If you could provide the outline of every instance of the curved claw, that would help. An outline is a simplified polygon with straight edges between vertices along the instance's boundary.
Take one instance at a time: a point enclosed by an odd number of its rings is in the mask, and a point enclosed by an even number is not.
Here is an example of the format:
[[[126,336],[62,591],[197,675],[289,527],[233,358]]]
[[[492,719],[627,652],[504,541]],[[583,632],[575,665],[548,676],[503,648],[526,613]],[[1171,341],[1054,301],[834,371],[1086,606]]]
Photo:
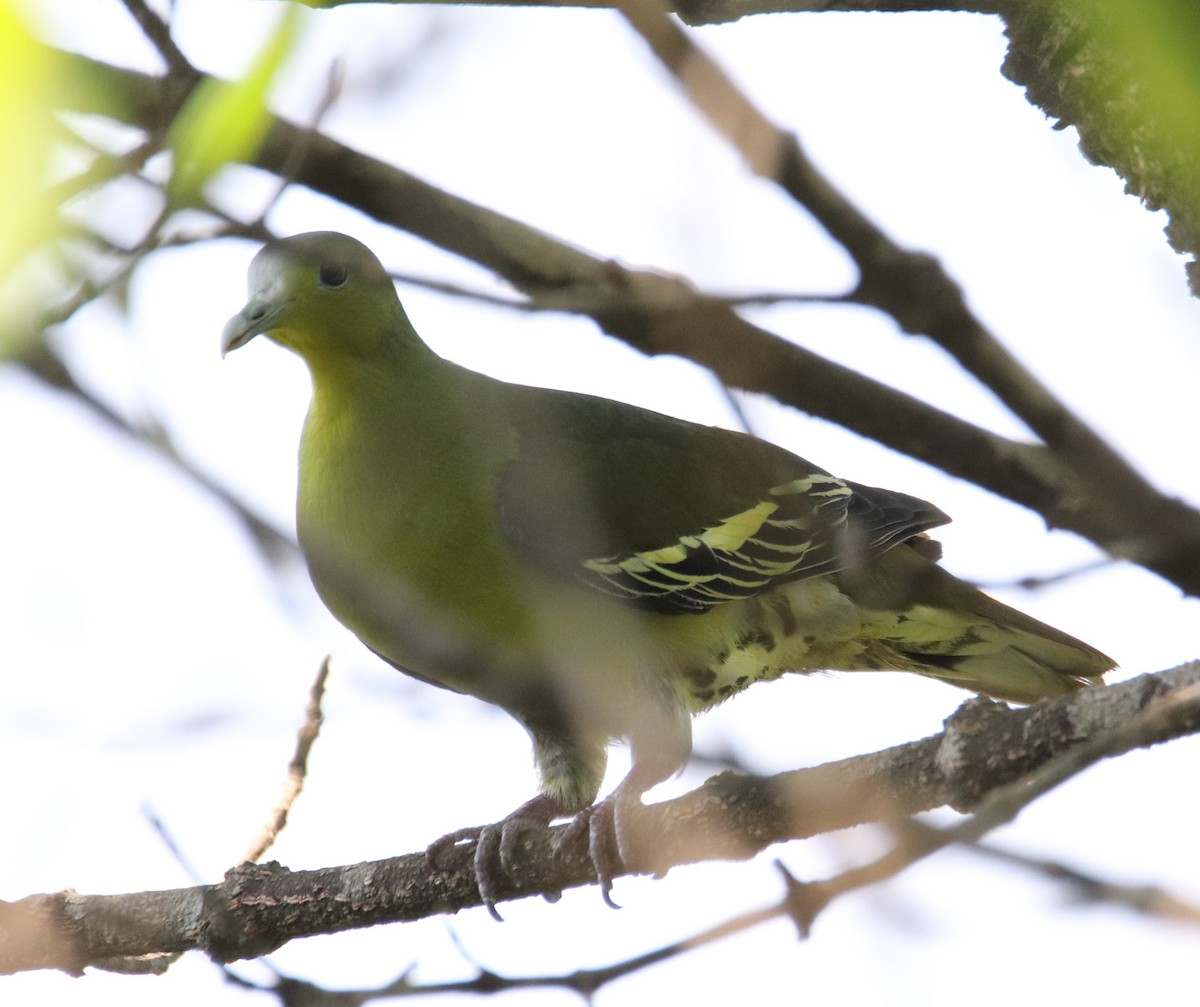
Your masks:
[[[543,794],[520,807],[500,821],[490,825],[460,829],[437,840],[427,848],[427,855],[434,868],[443,869],[442,860],[448,850],[469,840],[475,843],[472,866],[481,901],[495,921],[504,921],[496,907],[501,891],[501,874],[512,877],[521,838],[532,830],[545,828],[563,812],[559,803]],[[621,908],[610,896],[616,876],[626,870],[631,849],[629,810],[640,802],[640,791],[622,784],[605,800],[578,813],[559,838],[558,845],[575,841],[586,829],[588,855],[595,871],[605,905],[615,909]]]
[[[481,901],[495,921],[504,921],[496,908],[500,893],[500,872],[511,877],[516,858],[517,849],[522,836],[532,830],[546,828],[561,812],[560,804],[545,795],[540,795],[520,807],[500,821],[490,825],[460,830],[437,841],[429,850],[442,849],[466,839],[474,839],[476,844],[473,859],[473,870]]]
[[[481,828],[476,843],[473,864],[476,882],[482,902],[493,919],[498,922],[504,922],[496,907],[498,895],[495,875],[492,869],[497,851],[504,848],[504,822]],[[502,857],[500,866],[504,866]]]
[[[616,876],[628,869],[632,847],[629,822],[629,809],[639,803],[640,793],[618,787],[608,798],[579,813],[562,836],[562,842],[571,842],[586,828],[589,858],[595,871],[604,903],[614,909],[622,908],[610,896]]]
[[[535,820],[521,814],[523,808],[497,823],[460,829],[436,840],[426,848],[426,857],[436,870],[449,869],[445,859],[447,852],[454,847],[471,842],[475,844],[472,860],[472,868],[481,900],[491,916],[498,922],[504,922],[495,905],[499,895],[499,886],[494,866],[497,862],[505,873],[509,872],[517,842],[527,830],[537,824]]]
[[[595,806],[588,817],[588,852],[597,876],[602,898],[606,905],[614,909],[622,908],[610,896],[616,874],[623,869],[624,864],[620,849],[620,841],[616,826],[616,813],[615,802],[610,798]]]

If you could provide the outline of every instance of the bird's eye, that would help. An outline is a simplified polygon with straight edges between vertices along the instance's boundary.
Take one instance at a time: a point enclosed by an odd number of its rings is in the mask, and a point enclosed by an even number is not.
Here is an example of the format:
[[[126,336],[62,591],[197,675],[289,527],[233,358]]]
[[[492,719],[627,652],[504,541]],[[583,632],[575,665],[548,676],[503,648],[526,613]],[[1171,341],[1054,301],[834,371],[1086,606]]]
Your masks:
[[[339,288],[346,283],[348,276],[347,270],[343,265],[335,263],[326,263],[319,266],[318,278],[322,286],[329,288]]]

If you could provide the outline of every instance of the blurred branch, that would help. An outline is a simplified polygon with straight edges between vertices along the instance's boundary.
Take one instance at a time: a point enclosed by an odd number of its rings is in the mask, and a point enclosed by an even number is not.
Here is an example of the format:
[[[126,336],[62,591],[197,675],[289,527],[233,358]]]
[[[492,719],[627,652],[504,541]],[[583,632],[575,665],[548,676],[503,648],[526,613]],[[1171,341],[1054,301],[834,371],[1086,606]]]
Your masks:
[[[1115,882],[1050,859],[1029,855],[983,843],[970,844],[967,848],[987,858],[1035,871],[1050,879],[1070,885],[1079,901],[1084,903],[1117,905],[1154,919],[1200,927],[1200,906],[1172,893],[1160,886],[1151,884],[1135,885]]]
[[[850,300],[885,311],[908,334],[928,336],[990,390],[1051,449],[1055,458],[1071,471],[1093,507],[1107,510],[1111,521],[1119,525],[1127,514],[1150,513],[1166,532],[1128,542],[1104,542],[1113,553],[1160,570],[1173,570],[1181,537],[1200,550],[1196,511],[1163,496],[1029,371],[997,339],[969,309],[959,287],[933,256],[902,248],[860,210],[808,159],[795,136],[776,127],[668,14],[658,0],[621,0],[621,11],[684,90],[695,106],[741,155],[753,172],[776,183],[820,223],[855,261],[861,277]]]
[[[155,809],[148,804],[143,804],[141,810],[142,815],[161,841],[175,862],[188,877],[198,884],[203,883],[203,874],[186,854],[181,843]]]
[[[276,174],[291,168],[295,181],[488,267],[546,307],[583,311],[606,331],[648,354],[684,355],[715,371],[727,384],[768,395],[960,476],[1041,513],[1052,526],[1074,530],[1120,557],[1136,560],[1192,594],[1200,594],[1200,513],[1160,495],[1110,451],[1103,492],[1095,491],[1101,474],[1082,464],[1083,479],[1045,446],[1019,443],[998,436],[792,344],[744,320],[726,304],[703,297],[682,279],[623,267],[588,254],[521,223],[455,197],[396,168],[277,118],[253,163]],[[161,79],[71,55],[68,61],[96,86],[73,95],[74,107],[152,129],[169,119],[190,90],[187,81],[165,88]],[[874,303],[913,304],[926,294],[929,257],[913,256],[889,268],[888,277],[916,276],[919,288],[884,295],[874,283],[856,293]],[[837,227],[862,230],[862,216],[853,210]],[[292,164],[298,146],[309,152],[302,165]],[[807,179],[810,188],[823,188],[814,178]]]
[[[104,185],[122,176],[138,177],[146,161],[159,150],[158,145],[145,140],[126,153],[117,155],[99,152],[87,169],[72,176],[50,187],[48,194],[51,203],[58,205],[93,188]]]
[[[949,844],[971,843],[1017,814],[1030,800],[1100,759],[1200,731],[1200,662],[1015,710],[987,700],[971,699],[947,721],[944,733],[881,752],[764,779],[723,773],[684,797],[639,809],[633,820],[633,871],[660,874],[674,866],[714,859],[747,859],[776,842],[807,837],[867,822],[889,822],[901,841],[879,860],[825,881],[792,884],[787,911],[806,926],[837,895],[890,877]],[[0,973],[52,967],[75,973],[92,964],[120,965],[129,957],[200,949],[221,963],[266,954],[292,939],[389,922],[408,921],[480,905],[470,843],[446,850],[435,869],[424,852],[345,867],[293,872],[277,864],[236,866],[219,884],[179,890],[102,896],[64,892],[0,904]],[[595,882],[584,835],[558,846],[569,825],[523,837],[515,852],[514,877],[499,880],[503,899],[550,893]],[[942,805],[973,812],[960,823],[939,831],[905,818]]]
[[[679,0],[667,8],[689,24],[698,25],[728,23],[750,15],[773,13],[875,12],[887,13],[934,12],[996,13],[1005,0],[961,0],[953,3],[948,0]],[[439,0],[444,4],[481,3],[486,6],[515,7],[527,6],[544,7],[571,7],[595,9],[620,7],[619,0],[531,0]],[[376,2],[376,0],[298,0],[304,5],[315,8],[328,8],[362,2]],[[385,0],[396,5],[426,2],[426,0]]]
[[[804,935],[821,911],[838,896],[894,877],[910,866],[954,844],[974,844],[995,829],[1010,822],[1034,800],[1103,759],[1116,756],[1179,732],[1190,733],[1200,730],[1200,679],[1164,693],[1153,695],[1123,718],[1113,719],[1028,772],[983,793],[970,815],[956,825],[936,829],[913,819],[896,818],[890,823],[898,841],[887,853],[871,863],[851,869],[825,882],[793,883],[792,893],[797,923]]]
[[[1185,269],[1194,295],[1200,291],[1200,133],[1194,128],[1200,111],[1200,52],[1195,41],[1200,30],[1200,7],[1192,0],[1146,0],[1135,4],[1073,0],[961,0],[955,3],[932,0],[671,0],[663,7],[693,26],[728,23],[750,15],[776,13],[876,12],[881,13],[945,11],[1000,15],[1010,44],[1003,68],[1004,76],[1026,89],[1028,99],[1060,127],[1071,125],[1079,132],[1081,149],[1092,162],[1111,167],[1150,210],[1166,209],[1170,218],[1165,232],[1173,248],[1191,257]],[[624,7],[620,0],[481,0],[494,6]],[[312,7],[330,7],[357,0],[301,0]]]
[[[324,90],[316,104],[301,134],[303,138],[308,139],[318,134],[320,124],[334,107],[341,96],[344,86],[345,71],[340,61],[334,61],[328,68]],[[293,184],[295,172],[309,156],[307,144],[302,142],[291,151],[277,174],[278,180],[274,194],[264,202],[256,220],[247,226],[251,229],[266,231],[266,220],[285,192]]]
[[[170,72],[174,74],[194,72],[193,68],[176,44],[170,33],[170,26],[151,9],[144,0],[122,0],[123,4],[162,58]]]
[[[599,988],[621,978],[785,916],[799,924],[801,935],[806,937],[807,911],[803,904],[803,882],[798,882],[778,860],[776,865],[785,880],[786,895],[775,904],[738,914],[710,928],[653,950],[604,966],[558,974],[511,977],[495,972],[471,960],[478,972],[472,979],[427,983],[412,982],[410,968],[390,982],[377,987],[347,990],[333,990],[282,975],[269,985],[252,982],[226,969],[228,979],[241,987],[274,993],[284,1005],[302,1003],[307,1007],[355,1007],[380,999],[443,995],[447,993],[490,994],[516,989],[551,988],[572,991],[589,1002]],[[1114,904],[1160,921],[1200,926],[1200,908],[1155,885],[1134,886],[1114,883],[1059,863],[975,843],[967,848],[994,859],[1041,874],[1073,887],[1082,903]]]
[[[574,311],[586,313],[589,306],[581,298],[566,302],[549,298],[525,299],[489,293],[477,288],[426,276],[392,270],[388,272],[396,282],[455,297],[526,313]],[[798,304],[848,305],[853,303],[847,294],[774,291],[739,294],[722,294],[709,291],[703,294],[705,302],[730,308]],[[606,305],[597,298],[589,307],[600,310]],[[728,394],[729,390],[721,385],[722,394]]]
[[[58,391],[66,393],[88,409],[108,426],[151,448],[177,469],[219,500],[237,516],[266,555],[273,558],[298,555],[297,543],[252,512],[225,487],[196,466],[178,451],[166,430],[155,422],[132,423],[78,383],[62,359],[49,344],[42,340],[26,346],[20,358],[13,362],[21,365],[32,376]],[[81,288],[79,295],[73,299],[74,309],[96,296],[94,290]]]
[[[1095,560],[1051,573],[1043,574],[1032,574],[1015,579],[1005,580],[971,581],[974,585],[986,591],[1001,589],[1016,589],[1033,592],[1107,568],[1113,564],[1113,559],[1101,557]]]
[[[616,980],[683,954],[712,944],[787,914],[787,899],[775,905],[742,913],[689,937],[609,965],[553,975],[527,976],[508,976],[497,973],[472,961],[478,971],[473,979],[418,984],[410,979],[411,968],[390,982],[374,988],[350,990],[330,990],[306,981],[280,976],[270,985],[254,983],[226,969],[226,976],[238,986],[276,994],[284,1005],[302,1003],[307,1007],[344,1007],[365,1004],[378,999],[443,995],[447,993],[492,994],[515,989],[552,988],[574,992],[589,1002],[600,988]]]

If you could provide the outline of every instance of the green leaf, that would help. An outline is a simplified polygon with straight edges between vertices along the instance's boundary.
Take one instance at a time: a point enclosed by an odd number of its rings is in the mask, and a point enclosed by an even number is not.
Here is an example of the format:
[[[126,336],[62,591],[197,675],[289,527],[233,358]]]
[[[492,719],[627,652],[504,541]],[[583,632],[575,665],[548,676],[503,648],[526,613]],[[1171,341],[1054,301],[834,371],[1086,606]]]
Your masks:
[[[16,264],[53,235],[57,218],[46,191],[51,145],[57,129],[54,111],[60,81],[55,53],[34,39],[11,0],[0,0],[0,150],[0,222],[0,278],[5,277]]]
[[[227,163],[250,161],[265,137],[271,117],[266,105],[266,96],[279,70],[293,50],[299,24],[296,7],[289,5],[272,33],[241,80],[233,82],[209,78],[200,85],[184,105],[168,132],[167,145],[174,149],[174,168],[166,190],[172,207],[196,204],[204,186],[217,171]]]

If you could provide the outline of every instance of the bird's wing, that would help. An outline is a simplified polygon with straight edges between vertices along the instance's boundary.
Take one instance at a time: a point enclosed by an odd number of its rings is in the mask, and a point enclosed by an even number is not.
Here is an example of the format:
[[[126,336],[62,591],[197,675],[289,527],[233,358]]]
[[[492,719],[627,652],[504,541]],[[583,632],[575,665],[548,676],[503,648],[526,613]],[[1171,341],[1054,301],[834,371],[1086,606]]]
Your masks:
[[[913,497],[845,482],[780,448],[744,434],[695,424],[592,396],[516,388],[505,409],[516,433],[514,452],[501,473],[498,488],[501,527],[509,546],[527,561],[640,608],[664,614],[700,613],[724,602],[751,597],[780,583],[845,570],[950,518],[934,507]]]

